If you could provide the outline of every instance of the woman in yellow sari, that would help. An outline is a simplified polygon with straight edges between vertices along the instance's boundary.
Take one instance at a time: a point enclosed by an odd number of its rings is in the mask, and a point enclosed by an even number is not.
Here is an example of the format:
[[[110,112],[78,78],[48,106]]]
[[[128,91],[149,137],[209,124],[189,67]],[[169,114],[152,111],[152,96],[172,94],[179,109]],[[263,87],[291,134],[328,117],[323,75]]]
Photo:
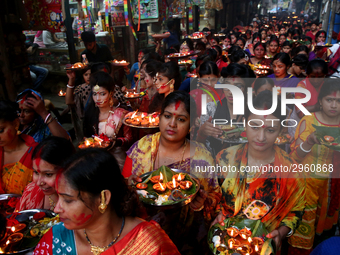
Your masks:
[[[306,200],[306,209],[299,227],[296,232],[289,240],[290,246],[289,254],[310,254],[313,248],[315,233],[321,242],[327,236],[320,236],[326,231],[332,230],[338,221],[340,206],[339,194],[340,190],[338,176],[332,176],[332,173],[338,173],[340,153],[320,144],[320,141],[316,138],[315,129],[312,125],[326,127],[340,127],[340,86],[336,80],[331,79],[326,81],[319,95],[318,100],[320,104],[320,111],[315,112],[302,118],[296,130],[295,139],[291,146],[291,156],[306,169],[311,169],[305,172],[307,185]],[[335,235],[334,228],[332,233],[328,234]]]
[[[22,134],[20,135],[18,131],[20,123],[17,112],[18,112],[18,108],[16,104],[11,102],[0,101],[0,161],[1,179],[0,192],[1,194],[5,193],[22,194],[25,188],[32,180],[33,175],[32,164],[32,159],[31,159],[33,151],[37,144],[31,136]]]
[[[272,114],[266,115],[257,115],[248,112],[245,116],[248,125],[246,128],[248,143],[230,147],[220,152],[217,156],[217,164],[221,166],[229,166],[231,170],[222,174],[220,181],[223,194],[220,212],[214,223],[219,222],[223,223],[225,217],[236,217],[262,221],[270,233],[267,236],[275,241],[278,250],[280,250],[281,243],[284,238],[293,234],[303,213],[305,192],[305,183],[304,179],[299,179],[295,173],[289,172],[290,167],[297,163],[292,159],[282,150],[278,146],[274,145],[276,139],[282,129],[280,125],[282,120],[280,102],[278,102],[277,108]],[[269,109],[272,104],[272,93],[268,91],[262,91],[254,100],[254,107],[258,110]],[[273,118],[280,121],[272,121]]]
[[[196,118],[189,114],[197,112],[193,108],[195,104],[192,98],[186,93],[182,91],[176,91],[168,95],[163,103],[160,118],[160,132],[155,134],[146,136],[139,140],[128,150],[124,168],[122,173],[125,178],[129,178],[128,183],[131,184],[133,180],[141,181],[138,176],[151,171],[156,170],[162,165],[194,173],[195,165],[206,166],[214,165],[214,161],[210,154],[201,143],[189,141],[185,138],[189,132],[190,126],[190,121]],[[170,210],[163,212],[148,212],[148,214],[160,222],[162,227],[179,249],[182,254],[187,254],[189,249],[192,252],[201,252],[199,242],[206,243],[205,235],[206,235],[205,223],[210,223],[211,218],[214,217],[215,208],[220,199],[221,191],[216,179],[212,176],[201,178],[203,176],[198,175],[202,188],[194,201],[180,210],[176,209]],[[204,231],[198,230],[201,225]]]

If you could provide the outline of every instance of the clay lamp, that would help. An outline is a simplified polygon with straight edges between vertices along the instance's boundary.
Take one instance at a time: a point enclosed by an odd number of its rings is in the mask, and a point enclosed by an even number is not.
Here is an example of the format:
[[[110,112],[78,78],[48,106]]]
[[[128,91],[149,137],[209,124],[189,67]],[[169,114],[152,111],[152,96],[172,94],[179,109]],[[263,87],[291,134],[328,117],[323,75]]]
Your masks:
[[[174,178],[178,181],[183,181],[185,178],[185,174],[180,173],[175,175],[174,174]]]
[[[14,233],[18,233],[23,232],[26,227],[26,224],[22,223],[15,225],[11,227],[11,232]]]
[[[249,237],[250,237],[252,233],[251,233],[250,229],[249,229],[245,227],[246,228],[244,228],[239,231],[239,235],[240,235],[242,239],[247,240],[248,238]]]
[[[137,189],[142,189],[140,190],[145,189],[149,186],[145,183],[139,183],[136,185]]]
[[[165,191],[166,189],[166,185],[159,182],[160,183],[157,183],[153,185],[153,189],[156,190],[156,191],[161,193]]]
[[[238,228],[234,227],[231,227],[227,228],[227,233],[230,237],[234,238],[235,237],[239,234],[239,232]]]
[[[173,177],[172,181],[171,181],[166,184],[168,189],[172,190],[177,188],[179,185],[179,181],[178,183],[174,177]]]
[[[181,181],[179,184],[180,188],[183,190],[187,190],[191,188],[192,184],[192,182],[190,181]]]
[[[150,181],[155,184],[163,181],[163,176],[161,172],[160,175],[154,176],[150,178]]]
[[[229,249],[237,249],[240,245],[241,244],[239,240],[232,238],[231,237],[228,241],[228,245]]]

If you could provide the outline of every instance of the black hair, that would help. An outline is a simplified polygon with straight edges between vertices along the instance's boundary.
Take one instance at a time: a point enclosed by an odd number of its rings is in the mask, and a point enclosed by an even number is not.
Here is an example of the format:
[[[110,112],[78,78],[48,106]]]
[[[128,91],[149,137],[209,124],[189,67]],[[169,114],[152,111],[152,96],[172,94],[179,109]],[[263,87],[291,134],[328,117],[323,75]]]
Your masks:
[[[238,37],[236,41],[236,42],[240,40],[241,40],[245,48],[246,40],[244,38],[240,37]]]
[[[217,60],[217,51],[211,48],[206,50],[206,54],[210,56],[214,62],[215,61]]]
[[[263,41],[262,40],[260,34],[257,32],[253,34],[252,43],[253,45],[256,38],[260,38],[260,41],[259,42]]]
[[[62,173],[67,181],[73,189],[79,192],[78,198],[85,203],[82,197],[82,192],[88,193],[92,203],[91,205],[85,204],[88,208],[92,209],[93,205],[95,199],[100,197],[101,191],[108,190],[111,192],[111,199],[108,206],[116,213],[118,217],[129,216],[133,217],[137,215],[139,203],[139,200],[136,192],[129,188],[120,172],[119,166],[115,157],[105,150],[94,148],[81,150],[69,158],[64,165],[64,170]]]
[[[265,90],[261,92],[253,99],[253,107],[256,109],[270,109],[273,103],[273,92],[271,91]],[[281,101],[279,97],[278,98],[277,106],[275,110],[272,114],[273,115],[280,120],[280,122],[284,120],[285,118],[285,116],[281,115]],[[250,108],[246,107],[245,116],[246,121],[248,121],[249,116],[252,114],[249,109]],[[280,127],[281,129],[281,124]]]
[[[289,54],[283,52],[276,54],[273,59],[272,62],[272,63],[277,60],[278,60],[284,64],[285,64],[287,68],[290,66],[291,66],[291,60]]]
[[[307,65],[308,65],[308,61],[309,61],[307,56],[303,54],[299,54],[297,55],[292,59],[292,63],[300,67],[302,67],[302,69],[306,69]]]
[[[295,28],[292,32],[292,34],[293,36],[297,34],[299,37],[301,34],[300,30],[296,29]]]
[[[221,58],[222,56],[223,58],[222,54],[222,50],[221,46],[217,45],[215,45],[211,47],[216,50]]]
[[[244,58],[249,57],[244,50],[240,49],[239,50],[233,51],[231,54],[230,59],[231,63],[236,63],[240,61],[240,60]]]
[[[242,34],[238,37],[241,38],[243,38],[245,41],[246,43],[247,39],[247,38],[246,34]]]
[[[171,61],[170,62],[164,63],[159,67],[158,73],[161,74],[169,79],[169,82],[172,78],[173,79],[175,80],[174,87],[174,91],[178,90],[180,86],[181,82],[181,76],[177,62]],[[160,94],[157,92],[149,106],[148,112],[151,113],[156,112],[160,112],[162,104],[165,98],[165,94]]]
[[[149,53],[150,51],[147,49],[142,49],[139,51],[139,55],[141,53],[145,54],[144,55]]]
[[[269,44],[273,42],[276,42],[279,46],[279,42],[276,36],[274,35],[276,37],[271,37],[269,41]]]
[[[81,33],[81,37],[82,41],[86,43],[87,42],[95,42],[96,40],[95,38],[95,34],[91,31],[85,31]]]
[[[222,23],[221,28],[226,28],[227,27],[226,23]]]
[[[162,62],[162,58],[158,53],[154,52],[150,52],[146,54],[145,54],[143,58],[144,60],[151,59],[156,60]]]
[[[218,37],[212,37],[211,40],[215,40],[217,43],[218,45],[220,42],[220,38]]]
[[[5,121],[9,121],[11,122],[18,118],[18,105],[15,103],[14,102],[1,100],[0,103],[0,120]]]
[[[150,75],[151,77],[155,77],[160,68],[160,66],[163,64],[160,62],[155,60],[151,60],[146,64],[145,69],[146,73]]]
[[[174,21],[170,20],[167,22],[168,31],[169,30],[171,30],[174,26],[175,25]]]
[[[292,43],[288,41],[285,41],[284,43],[283,41],[282,48],[286,46],[289,46],[291,49],[293,47]]]
[[[245,34],[250,34],[251,36],[252,32],[251,30],[247,30]]]
[[[340,86],[339,82],[335,79],[329,78],[331,79],[325,79],[325,82],[320,91],[318,96],[318,100],[319,102],[325,97],[329,95],[333,94],[333,92],[337,92],[340,91]]]
[[[114,91],[114,87],[115,87],[113,78],[107,73],[105,72],[100,71],[95,73],[91,74],[90,80],[91,92],[88,105],[86,106],[84,116],[84,124],[83,122],[84,130],[84,134],[86,137],[90,137],[96,133],[98,129],[99,115],[99,109],[96,107],[92,97],[92,88],[97,85],[106,89],[109,93]]]
[[[327,32],[323,30],[320,30],[316,33],[315,38],[315,42],[317,42],[317,39],[322,33],[326,35],[324,36],[327,37]]]
[[[266,77],[259,77],[261,78],[257,78],[254,83],[254,92],[256,93],[260,88],[262,86],[268,83],[273,87],[274,87],[274,83],[273,79]]]
[[[111,66],[106,63],[102,62],[97,62],[99,63],[92,63],[91,68],[91,74],[95,73],[99,71],[104,71],[102,72],[109,73],[110,75],[111,71]]]
[[[63,162],[70,156],[75,153],[75,149],[71,141],[68,139],[63,138],[54,136],[50,136],[42,141],[38,145],[34,150],[32,154],[32,159],[40,158],[45,161],[56,166],[62,166]]]
[[[166,107],[170,106],[169,105],[177,103],[179,101],[184,103],[185,104],[185,108],[190,117],[190,121],[192,125],[195,121],[196,117],[196,105],[194,100],[187,92],[183,91],[175,91],[171,93],[164,99],[164,100],[162,104],[161,113],[162,115],[164,112]]]
[[[209,28],[205,27],[202,29],[202,32],[209,32],[210,31]]]
[[[199,72],[199,76],[202,77],[204,75],[214,75],[218,77],[219,77],[219,70],[215,62],[211,61],[205,61],[200,65]]]
[[[295,57],[297,55],[298,55],[299,52],[304,51],[308,54],[309,52],[308,47],[304,45],[300,45],[300,46],[293,48],[292,52],[292,56]]]
[[[206,50],[206,44],[204,42],[200,41],[198,41],[195,46],[195,50],[200,50],[202,55],[203,54],[204,54]]]
[[[313,21],[312,21],[310,25],[316,24],[314,25],[318,26],[319,24],[319,22],[315,20]]]
[[[326,62],[322,59],[318,58],[313,60],[308,63],[306,72],[307,74],[308,75],[312,73],[314,69],[320,68],[322,69],[322,73],[326,75],[328,74],[328,66]],[[323,86],[323,90],[324,88],[326,86]]]
[[[221,72],[221,76],[224,78],[231,77],[250,78],[256,78],[256,76],[253,70],[251,70],[249,66],[236,63],[232,63],[227,66],[228,67],[223,67]],[[253,81],[253,79],[247,79],[243,80],[245,81],[247,87],[250,87]]]
[[[253,50],[255,51],[256,48],[260,46],[262,46],[266,52],[266,44],[265,44],[260,41],[261,42],[258,42],[254,45]]]
[[[196,68],[200,66],[204,61],[212,61],[211,57],[209,55],[205,54],[201,55],[199,55],[196,59],[195,64]]]
[[[193,42],[190,38],[186,38],[182,40],[180,44],[181,46],[183,43],[187,43],[185,44],[189,47],[190,51],[194,50]]]
[[[265,31],[267,36],[267,30],[263,28],[259,30],[259,34],[261,35],[260,39],[261,37],[261,41],[262,39],[262,31]]]

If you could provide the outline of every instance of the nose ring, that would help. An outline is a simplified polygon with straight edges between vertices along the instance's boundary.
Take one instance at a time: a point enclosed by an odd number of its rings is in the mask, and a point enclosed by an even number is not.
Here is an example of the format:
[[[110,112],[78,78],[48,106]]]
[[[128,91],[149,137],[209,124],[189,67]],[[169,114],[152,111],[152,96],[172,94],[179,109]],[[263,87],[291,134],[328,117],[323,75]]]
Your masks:
[[[40,185],[43,185],[44,183],[42,181]]]

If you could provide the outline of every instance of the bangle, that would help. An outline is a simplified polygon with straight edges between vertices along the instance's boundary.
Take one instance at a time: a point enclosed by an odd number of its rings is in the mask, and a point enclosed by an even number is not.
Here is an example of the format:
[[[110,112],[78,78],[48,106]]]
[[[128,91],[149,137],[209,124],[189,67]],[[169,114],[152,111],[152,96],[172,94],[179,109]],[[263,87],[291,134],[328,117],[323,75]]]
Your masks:
[[[293,235],[293,229],[290,229],[290,230],[286,236],[287,238]]]
[[[44,121],[45,125],[48,119],[51,115],[50,112],[46,117]]]
[[[49,125],[54,119],[52,116],[51,117],[46,124],[47,125]]]
[[[303,149],[302,144],[304,143],[300,143],[300,148],[303,152],[308,153],[312,150],[310,149],[311,150],[307,150]]]
[[[203,204],[200,208],[196,209],[191,209],[196,212],[203,210],[204,206]]]
[[[71,86],[68,84],[67,83],[67,88],[74,89],[75,86]]]

